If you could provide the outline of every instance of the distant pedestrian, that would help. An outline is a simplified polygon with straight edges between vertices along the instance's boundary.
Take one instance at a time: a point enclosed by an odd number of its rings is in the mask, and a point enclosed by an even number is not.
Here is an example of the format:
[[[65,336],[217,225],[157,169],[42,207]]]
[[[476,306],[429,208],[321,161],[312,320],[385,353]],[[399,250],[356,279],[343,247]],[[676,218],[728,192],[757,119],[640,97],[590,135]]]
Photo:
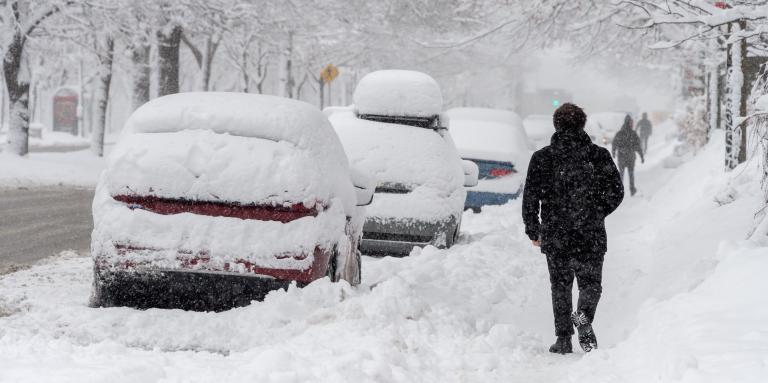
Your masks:
[[[643,113],[642,118],[638,121],[637,126],[637,131],[642,143],[642,147],[643,153],[647,154],[649,137],[652,135],[653,128],[652,127],[652,123],[648,120],[647,113]]]
[[[634,177],[634,168],[636,157],[635,153],[639,154],[641,160],[644,164],[644,156],[639,137],[632,128],[633,122],[630,116],[626,115],[623,126],[616,134],[612,143],[612,147],[613,157],[616,158],[618,153],[618,165],[621,176],[622,182],[625,170],[627,170],[629,177],[631,195],[634,196],[636,192]]]
[[[524,189],[523,204],[523,217],[526,232],[534,246],[539,246],[546,256],[550,278],[555,328],[557,340],[550,348],[550,352],[563,354],[572,352],[571,338],[576,327],[582,349],[588,352],[598,345],[592,325],[602,290],[602,268],[604,255],[607,249],[607,241],[604,219],[618,207],[624,197],[624,191],[618,171],[608,150],[592,143],[584,128],[586,116],[582,109],[575,105],[566,103],[555,111],[553,121],[556,130],[551,139],[551,144],[534,153],[531,159]],[[572,312],[572,289],[574,276],[578,282],[579,296],[576,312]]]

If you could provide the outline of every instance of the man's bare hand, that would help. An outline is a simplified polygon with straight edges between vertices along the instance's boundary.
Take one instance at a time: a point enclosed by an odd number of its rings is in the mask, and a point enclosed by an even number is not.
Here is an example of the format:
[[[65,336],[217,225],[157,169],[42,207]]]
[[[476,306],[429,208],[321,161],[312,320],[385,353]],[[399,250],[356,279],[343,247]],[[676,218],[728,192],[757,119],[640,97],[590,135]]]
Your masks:
[[[533,246],[538,247],[542,246],[541,245],[541,240],[534,240],[536,241],[532,241]]]

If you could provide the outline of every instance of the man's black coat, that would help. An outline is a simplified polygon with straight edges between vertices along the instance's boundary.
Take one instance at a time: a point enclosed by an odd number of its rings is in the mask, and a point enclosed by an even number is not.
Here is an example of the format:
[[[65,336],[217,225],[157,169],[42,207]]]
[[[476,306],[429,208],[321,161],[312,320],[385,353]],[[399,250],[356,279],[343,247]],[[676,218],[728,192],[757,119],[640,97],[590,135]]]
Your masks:
[[[551,144],[534,153],[529,166],[523,195],[523,218],[526,228],[526,233],[531,240],[541,240],[541,251],[550,255],[582,253],[586,255],[603,255],[607,249],[607,240],[604,219],[617,208],[623,199],[624,191],[620,176],[608,150],[592,143],[582,128],[576,131],[558,131],[552,136]],[[554,174],[564,166],[582,166],[587,170],[587,174],[569,173]],[[564,212],[571,211],[574,205],[579,206],[579,211],[584,212],[576,221]],[[558,191],[557,186],[566,184],[585,185],[577,190]]]

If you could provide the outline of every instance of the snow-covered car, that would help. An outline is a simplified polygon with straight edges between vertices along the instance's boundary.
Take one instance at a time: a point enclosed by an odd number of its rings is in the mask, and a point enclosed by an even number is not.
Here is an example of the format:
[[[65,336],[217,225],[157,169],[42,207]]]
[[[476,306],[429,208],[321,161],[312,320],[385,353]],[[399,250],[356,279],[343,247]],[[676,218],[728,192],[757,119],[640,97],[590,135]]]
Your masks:
[[[270,290],[287,287],[290,283],[307,284],[324,276],[358,285],[361,277],[359,245],[366,208],[373,195],[374,183],[362,173],[351,170],[343,148],[326,117],[315,107],[302,102],[270,96],[214,92],[177,94],[158,98],[142,106],[130,116],[99,180],[93,205],[94,226],[91,248],[95,266],[92,305],[222,310],[260,299]]]
[[[624,112],[599,112],[589,114],[585,128],[586,131],[592,136],[596,136],[596,143],[598,144],[607,145],[611,143],[615,135],[621,128],[628,113]]]
[[[552,116],[546,115],[528,115],[523,121],[523,126],[528,137],[533,144],[533,149],[538,150],[550,144],[551,138],[555,131],[554,125],[552,120]]]
[[[479,184],[467,192],[465,208],[478,212],[484,205],[500,205],[517,198],[520,194],[531,155],[530,143],[520,118],[515,112],[505,110],[480,108],[455,108],[446,112],[450,120],[449,129],[462,159],[474,162],[479,168]]]
[[[429,75],[412,71],[389,70],[370,73],[359,82],[354,94],[355,106],[342,110],[338,108],[330,112],[330,119],[343,144],[351,163],[368,172],[377,182],[374,202],[368,207],[362,243],[362,253],[376,255],[408,255],[415,246],[433,245],[440,248],[452,247],[458,237],[466,193],[465,186],[474,186],[477,182],[477,168],[472,162],[462,161],[440,115],[442,108],[442,96],[438,84]]]

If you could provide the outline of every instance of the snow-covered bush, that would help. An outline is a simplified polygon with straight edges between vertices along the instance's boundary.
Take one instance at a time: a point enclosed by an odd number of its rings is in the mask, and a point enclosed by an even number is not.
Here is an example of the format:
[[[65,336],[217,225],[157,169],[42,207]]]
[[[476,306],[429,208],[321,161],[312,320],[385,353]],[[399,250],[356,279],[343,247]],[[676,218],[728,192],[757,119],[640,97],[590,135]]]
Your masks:
[[[695,153],[706,144],[708,135],[708,129],[706,105],[706,100],[705,96],[696,96],[686,102],[685,109],[677,112],[674,118],[680,132],[680,139],[686,148],[686,151],[691,150]]]

